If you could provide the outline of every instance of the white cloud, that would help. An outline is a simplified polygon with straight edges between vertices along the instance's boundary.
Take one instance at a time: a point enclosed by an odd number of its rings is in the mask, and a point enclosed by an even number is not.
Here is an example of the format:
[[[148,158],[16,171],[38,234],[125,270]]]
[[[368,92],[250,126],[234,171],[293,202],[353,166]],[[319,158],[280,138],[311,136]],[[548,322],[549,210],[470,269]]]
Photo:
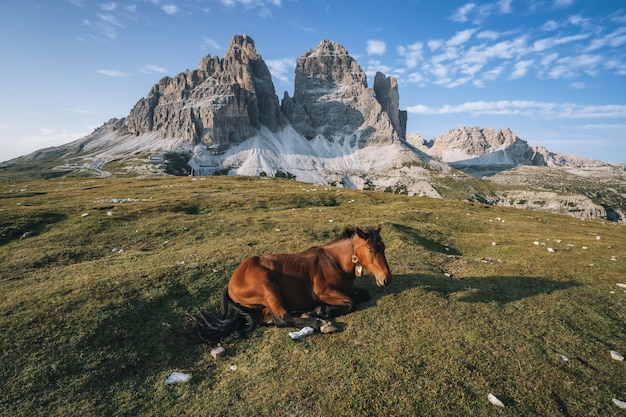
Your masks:
[[[112,3],[104,3],[100,5],[100,9],[104,11],[112,11],[116,9],[117,8],[117,4],[114,2],[110,2]]]
[[[178,12],[178,7],[175,5],[169,4],[167,5],[163,5],[161,8],[163,11],[169,15],[172,15]]]
[[[434,51],[440,48],[444,43],[442,40],[429,40],[427,43],[428,46],[431,51]]]
[[[202,42],[200,48],[203,50],[209,49],[214,50],[221,50],[222,48],[219,44],[218,42],[211,38],[205,37],[203,37]]]
[[[533,45],[534,50],[538,52],[555,47],[556,46],[565,44],[589,38],[590,34],[581,34],[577,35],[574,35],[562,37],[554,37],[541,39],[534,42]]]
[[[366,51],[368,55],[383,55],[386,51],[386,46],[385,42],[377,40],[368,40],[366,44]]]
[[[385,74],[389,74],[389,73],[393,72],[393,68],[390,67],[382,63],[381,61],[377,60],[369,60],[365,71],[368,76],[374,77],[377,72],[381,72]]]
[[[102,21],[115,26],[122,28],[124,28],[124,25],[119,22],[116,17],[111,14],[97,13],[97,15]]]
[[[515,63],[513,71],[510,76],[509,78],[513,80],[513,79],[517,79],[522,77],[525,76],[528,71],[529,67],[533,65],[534,64],[534,60],[525,60],[523,61],[519,61]]]
[[[472,3],[468,3],[456,10],[452,17],[452,21],[463,23],[468,21],[469,20],[468,15],[469,14],[476,8],[476,4]]]
[[[79,114],[90,115],[95,114],[93,111],[85,109],[75,108],[67,108],[66,110],[73,113]]]
[[[468,102],[456,105],[447,104],[439,107],[432,107],[421,104],[410,106],[406,110],[411,113],[427,115],[439,115],[468,113],[474,115],[520,115],[531,116],[545,119],[562,118],[572,119],[619,118],[626,118],[626,105],[612,105],[588,106],[571,103],[556,103],[527,100],[503,100],[499,101],[480,101]]]
[[[560,26],[557,22],[553,20],[549,20],[544,23],[542,27],[542,30],[547,31],[553,31],[559,28]]]
[[[168,72],[166,68],[155,65],[149,64],[145,64],[147,65],[143,65],[141,71],[145,73],[160,73],[164,74]]]
[[[571,0],[555,0],[554,5],[555,3],[555,7],[562,8],[570,7],[573,3],[575,1]]]
[[[420,42],[419,42],[406,46],[398,46],[397,50],[399,55],[405,57],[405,63],[408,68],[414,68],[422,58],[423,54],[423,44]]]
[[[447,45],[450,46],[459,46],[466,43],[471,37],[476,30],[477,29],[469,29],[462,31],[458,32],[451,38],[447,41]]]
[[[273,78],[275,78],[285,84],[289,82],[288,74],[293,74],[295,69],[295,59],[291,58],[282,58],[278,59],[266,59],[265,62]]]
[[[115,70],[111,70],[101,69],[102,70],[97,70],[96,73],[110,77],[118,78],[119,77],[125,77],[130,75],[130,74]]]

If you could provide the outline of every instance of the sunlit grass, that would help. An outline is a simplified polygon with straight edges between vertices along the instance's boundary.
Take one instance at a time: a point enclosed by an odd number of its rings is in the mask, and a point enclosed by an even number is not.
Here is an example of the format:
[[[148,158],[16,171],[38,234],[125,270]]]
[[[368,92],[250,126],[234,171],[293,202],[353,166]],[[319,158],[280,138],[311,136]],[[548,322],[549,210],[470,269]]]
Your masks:
[[[60,179],[0,184],[0,349],[2,380],[0,408],[6,415],[339,415],[620,415],[611,398],[626,399],[626,364],[610,359],[609,350],[626,351],[626,292],[615,284],[626,283],[626,250],[623,226],[601,221],[582,221],[569,217],[466,203],[318,186],[285,180],[238,177],[121,179]],[[247,339],[226,343],[227,357],[213,359],[207,346],[186,346],[178,336],[188,312],[218,309],[220,291],[239,262],[251,254],[298,251],[331,240],[346,226],[370,226],[381,223],[394,283],[381,290],[368,275],[358,281],[373,297],[353,313],[338,319],[341,332],[292,341],[284,328],[261,327]],[[191,381],[178,385],[164,385],[172,370],[191,373]],[[494,407],[486,399],[492,392],[506,404],[505,411]]]

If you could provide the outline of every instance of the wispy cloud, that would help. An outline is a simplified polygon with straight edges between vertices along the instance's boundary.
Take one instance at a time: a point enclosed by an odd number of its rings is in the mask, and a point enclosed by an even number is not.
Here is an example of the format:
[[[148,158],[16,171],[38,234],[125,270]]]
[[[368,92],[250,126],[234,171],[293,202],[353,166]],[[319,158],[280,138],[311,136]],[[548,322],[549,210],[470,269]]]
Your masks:
[[[118,19],[113,15],[109,13],[97,13],[97,16],[104,22],[124,29],[124,25],[118,21]]]
[[[402,67],[394,69],[392,73],[401,74],[400,81],[416,83],[423,85],[433,84],[449,88],[455,88],[464,85],[484,86],[506,73],[510,82],[526,77],[535,77],[539,79],[572,79],[573,88],[582,85],[584,77],[595,77],[604,74],[626,76],[626,54],[622,51],[626,44],[626,28],[614,21],[621,15],[604,16],[592,18],[578,13],[559,21],[550,20],[541,27],[522,30],[514,28],[504,32],[497,32],[489,29],[489,22],[484,23],[480,18],[480,26],[457,31],[446,39],[428,39],[411,44],[396,46]],[[513,2],[501,0],[482,4],[469,2],[455,10],[454,20],[461,23],[474,22],[477,15],[482,17],[513,12]],[[569,2],[564,1],[550,5],[559,8],[569,7]],[[533,12],[532,6],[527,12]]]
[[[106,76],[115,78],[122,77],[126,77],[130,75],[130,74],[115,70],[99,69],[101,70],[96,70],[96,73]]]
[[[272,76],[274,78],[287,85],[289,82],[288,74],[293,74],[295,67],[295,59],[291,58],[281,58],[279,59],[266,59],[265,61]]]
[[[219,0],[222,4],[229,7],[233,7],[238,5],[243,6],[245,10],[254,9],[258,9],[259,16],[265,18],[271,16],[271,10],[269,6],[280,7],[282,2],[281,0]]]
[[[161,8],[166,14],[171,15],[172,15],[178,12],[178,8],[176,5],[170,4],[166,4],[168,5],[163,5]]]
[[[399,55],[405,58],[405,63],[408,68],[414,68],[422,58],[423,54],[423,44],[420,42],[419,42],[406,46],[398,46],[397,51]]]
[[[78,114],[91,115],[95,114],[93,111],[85,109],[77,108],[67,108],[66,111]]]
[[[206,49],[213,50],[219,50],[223,49],[219,43],[213,39],[207,37],[203,37],[200,47],[203,50],[208,50]]]
[[[509,14],[513,12],[512,4],[512,0],[499,0],[494,2],[478,5],[475,3],[468,3],[455,10],[450,19],[459,23],[471,22],[477,24],[484,22],[488,17],[494,14],[502,15],[505,14]]]
[[[114,10],[117,8],[117,4],[115,2],[111,2],[109,3],[104,3],[100,5],[100,9],[104,11],[109,11],[109,12]]]
[[[368,40],[366,43],[366,51],[368,55],[383,55],[386,51],[386,43],[382,41],[378,40]]]
[[[165,74],[167,73],[167,69],[163,67],[155,65],[149,64],[147,64],[142,66],[141,71],[145,73],[158,73]]]
[[[626,118],[626,105],[615,105],[589,106],[572,103],[557,103],[521,100],[503,100],[499,101],[480,101],[468,102],[456,105],[445,105],[438,107],[433,107],[421,104],[408,107],[407,112],[425,115],[439,115],[467,113],[475,116],[486,115],[518,115],[531,116],[546,119],[560,118],[577,119],[620,118]]]
[[[515,63],[513,71],[510,76],[509,78],[513,80],[525,76],[528,71],[529,68],[534,64],[534,60],[526,60],[522,61],[519,61]]]

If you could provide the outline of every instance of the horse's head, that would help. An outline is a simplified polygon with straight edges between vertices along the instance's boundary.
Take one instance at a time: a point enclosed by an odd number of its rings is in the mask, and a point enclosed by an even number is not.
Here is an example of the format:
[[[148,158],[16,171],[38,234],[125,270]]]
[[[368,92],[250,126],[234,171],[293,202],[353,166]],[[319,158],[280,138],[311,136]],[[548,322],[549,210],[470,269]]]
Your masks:
[[[353,247],[355,259],[353,257],[353,262],[361,265],[374,275],[377,285],[381,287],[389,284],[393,278],[385,256],[385,246],[380,236],[381,224],[375,228],[371,228],[364,230],[357,228],[353,238]]]

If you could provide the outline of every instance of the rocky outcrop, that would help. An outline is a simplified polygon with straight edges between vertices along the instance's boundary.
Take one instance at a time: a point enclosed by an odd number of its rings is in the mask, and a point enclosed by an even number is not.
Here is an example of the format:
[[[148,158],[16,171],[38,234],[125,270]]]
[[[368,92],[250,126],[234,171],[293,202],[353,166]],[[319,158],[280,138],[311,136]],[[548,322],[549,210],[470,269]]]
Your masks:
[[[467,127],[450,130],[447,134],[442,134],[429,143],[425,143],[422,149],[432,156],[458,167],[476,165],[506,165],[510,166],[525,165],[545,166],[546,163],[542,154],[537,152],[524,141],[518,137],[509,129],[496,130],[491,128]]]
[[[310,49],[296,61],[294,97],[285,93],[281,106],[283,113],[298,132],[309,140],[319,135],[334,142],[347,140],[352,147],[359,147],[367,143],[391,143],[405,136],[406,128],[406,113],[399,110],[399,98],[397,82],[393,77],[385,77],[382,73],[376,74],[374,90],[368,87],[366,74],[344,47],[332,41],[323,40],[314,51]]]
[[[174,77],[164,77],[151,90],[146,97],[138,101],[127,118],[128,133],[138,135],[155,132],[158,138],[181,138],[192,144],[203,144],[217,153],[254,135],[262,125],[275,132],[284,125],[278,101],[270,73],[261,56],[257,54],[253,40],[246,35],[239,35],[234,37],[227,51],[222,59],[208,55],[201,60],[197,70],[184,72]]]

